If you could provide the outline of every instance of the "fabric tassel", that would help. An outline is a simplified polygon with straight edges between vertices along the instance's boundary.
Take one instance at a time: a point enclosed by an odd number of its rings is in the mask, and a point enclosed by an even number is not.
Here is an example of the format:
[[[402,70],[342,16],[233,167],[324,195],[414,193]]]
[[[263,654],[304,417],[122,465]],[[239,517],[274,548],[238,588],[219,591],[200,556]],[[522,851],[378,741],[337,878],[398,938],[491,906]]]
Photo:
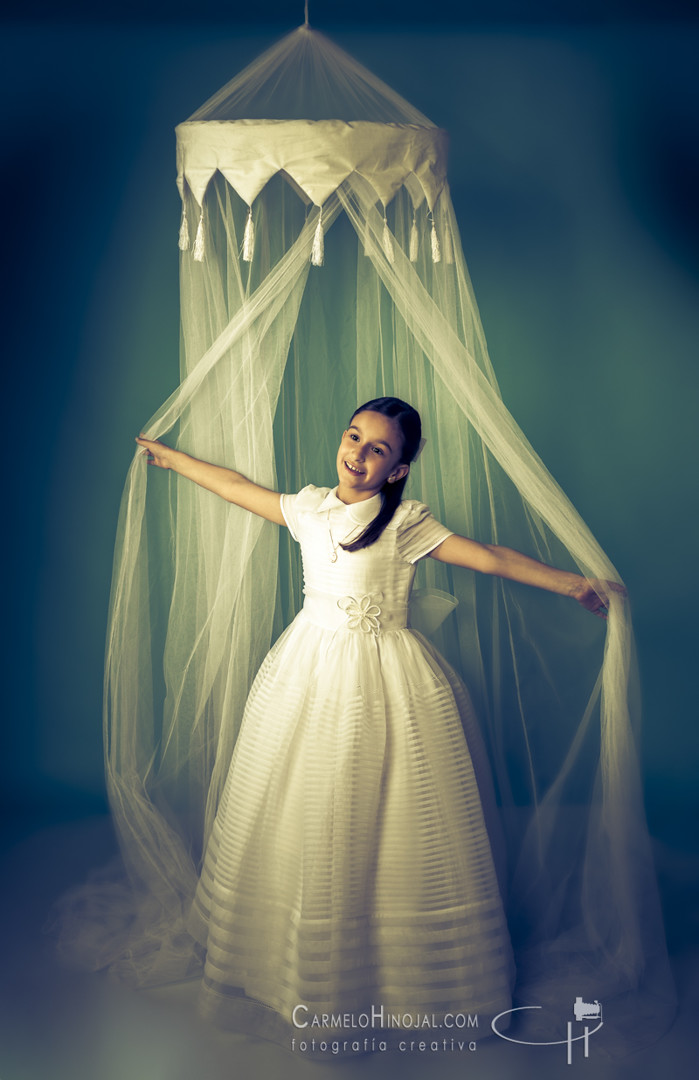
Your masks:
[[[243,261],[248,262],[252,261],[254,252],[255,234],[254,225],[252,217],[252,208],[249,207],[244,233],[242,256]]]
[[[185,204],[183,202],[182,211],[182,215],[178,242],[179,250],[184,251],[189,250],[190,242],[189,230]]]
[[[433,219],[431,230],[431,242],[432,260],[435,264],[441,262],[441,251],[440,244],[434,221]]]
[[[389,229],[386,217],[384,217],[384,222],[382,242],[383,249],[388,262],[393,263],[395,258],[393,239]]]
[[[409,246],[409,257],[411,262],[414,263],[418,261],[418,233],[415,215],[413,219],[410,235]]]
[[[447,264],[454,264],[454,251],[451,233],[448,224],[443,231],[443,239],[444,259]]]
[[[202,262],[204,258],[205,252],[204,225],[203,207],[202,207],[199,221],[196,233],[193,249],[193,257],[195,261]]]
[[[322,220],[322,206],[319,212],[318,220],[314,236],[311,255],[311,263],[315,266],[322,266],[324,263],[324,234]]]

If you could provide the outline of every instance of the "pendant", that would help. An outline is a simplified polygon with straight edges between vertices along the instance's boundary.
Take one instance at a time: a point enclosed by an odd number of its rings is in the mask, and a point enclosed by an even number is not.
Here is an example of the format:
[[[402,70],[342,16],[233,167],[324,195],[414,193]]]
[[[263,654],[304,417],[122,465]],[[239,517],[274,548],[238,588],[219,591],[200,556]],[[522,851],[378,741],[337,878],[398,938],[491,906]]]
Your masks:
[[[337,562],[338,554],[338,548],[339,544],[335,543],[330,524],[330,509],[328,512],[328,522],[327,520],[329,537],[332,551],[331,552],[330,560],[333,564]]]

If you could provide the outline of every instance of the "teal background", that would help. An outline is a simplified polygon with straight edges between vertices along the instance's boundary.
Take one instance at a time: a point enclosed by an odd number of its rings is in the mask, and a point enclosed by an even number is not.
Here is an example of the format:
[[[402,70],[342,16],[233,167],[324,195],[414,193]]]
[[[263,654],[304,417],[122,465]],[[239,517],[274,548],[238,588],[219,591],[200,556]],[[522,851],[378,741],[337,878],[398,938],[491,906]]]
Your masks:
[[[266,0],[267,26],[237,0],[103,0],[27,0],[21,12],[0,11],[0,151],[4,415],[1,490],[5,615],[2,745],[0,751],[3,931],[0,1024],[1,1077],[170,1079],[325,1075],[323,1068],[265,1044],[215,1041],[209,1029],[196,1028],[192,1001],[127,991],[58,967],[52,939],[41,934],[52,900],[110,854],[102,764],[101,693],[104,637],[118,505],[136,434],[178,381],[178,227],[173,128],[252,58],[301,20],[298,0]],[[630,588],[645,698],[642,765],[673,967],[684,1006],[670,1037],[620,1065],[580,1060],[568,1068],[558,1047],[524,1048],[491,1039],[477,1054],[435,1066],[447,1075],[614,1078],[696,1075],[697,821],[697,481],[699,191],[699,24],[681,16],[683,1],[631,0],[447,0],[432,6],[405,0],[311,0],[311,20],[451,133],[451,185],[466,254],[504,400],[611,557]],[[416,1055],[400,1065],[404,1078],[432,1076],[433,1063]],[[347,1071],[394,1075],[376,1056],[342,1066]]]
[[[697,261],[697,28],[693,23],[621,20],[607,23],[499,22],[445,27],[330,27],[331,36],[451,133],[451,184],[466,255],[504,399],[538,452],[586,519],[630,588],[645,694],[643,764],[651,829],[664,843],[684,851],[695,847],[697,736],[696,420],[698,369]],[[298,5],[289,5],[290,19],[266,27],[230,22],[5,22],[2,46],[2,152],[6,411],[4,488],[8,641],[2,784],[9,833],[104,809],[100,689],[115,517],[135,434],[176,384],[178,367],[177,284],[179,201],[174,182],[174,126],[295,22]]]

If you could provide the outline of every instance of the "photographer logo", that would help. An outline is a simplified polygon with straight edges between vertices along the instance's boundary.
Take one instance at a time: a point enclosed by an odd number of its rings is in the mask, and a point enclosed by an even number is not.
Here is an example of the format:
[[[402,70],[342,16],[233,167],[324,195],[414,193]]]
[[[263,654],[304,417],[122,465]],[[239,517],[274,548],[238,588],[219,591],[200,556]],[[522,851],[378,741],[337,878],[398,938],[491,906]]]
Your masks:
[[[589,1058],[589,1038],[603,1027],[602,1008],[600,1002],[596,1000],[591,1003],[583,1001],[582,996],[577,996],[572,1007],[573,1014],[575,1019],[566,1021],[566,1037],[558,1040],[547,1040],[539,1041],[520,1039],[505,1034],[499,1030],[497,1025],[501,1018],[519,1012],[531,1009],[542,1009],[540,1005],[528,1006],[522,1006],[501,1012],[491,1022],[492,1029],[496,1035],[505,1040],[523,1045],[565,1045],[567,1049],[567,1064],[572,1064],[574,1042],[582,1041],[584,1058]],[[590,1028],[589,1021],[597,1021],[596,1026]],[[584,1025],[582,1031],[578,1031],[580,1024]]]

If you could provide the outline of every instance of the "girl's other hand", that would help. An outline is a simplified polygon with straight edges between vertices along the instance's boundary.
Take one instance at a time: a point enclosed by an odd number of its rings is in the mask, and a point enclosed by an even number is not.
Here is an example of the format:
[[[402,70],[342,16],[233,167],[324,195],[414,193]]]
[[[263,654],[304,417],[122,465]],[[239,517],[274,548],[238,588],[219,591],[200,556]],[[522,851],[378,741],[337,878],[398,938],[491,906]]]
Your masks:
[[[627,589],[618,582],[583,578],[572,592],[572,596],[587,610],[599,617],[607,619],[609,608],[609,593],[614,592],[623,597],[627,596]]]
[[[146,455],[148,464],[152,464],[167,469],[172,468],[174,456],[176,452],[162,443],[156,440],[150,440],[141,435],[134,440],[142,447],[142,454]]]

